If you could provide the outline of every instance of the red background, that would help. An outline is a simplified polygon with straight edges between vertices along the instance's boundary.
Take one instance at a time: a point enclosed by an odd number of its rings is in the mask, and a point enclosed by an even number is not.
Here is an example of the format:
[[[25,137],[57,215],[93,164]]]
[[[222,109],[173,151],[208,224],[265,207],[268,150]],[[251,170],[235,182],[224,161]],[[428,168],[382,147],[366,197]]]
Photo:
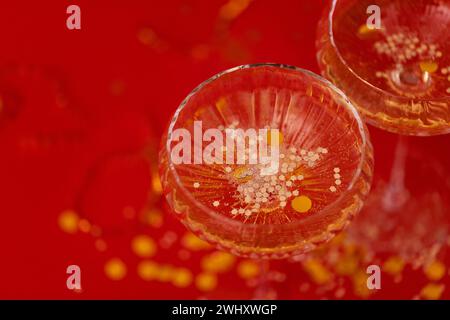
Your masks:
[[[66,9],[73,1],[18,1],[0,1],[0,94],[4,95],[0,118],[0,298],[70,298],[128,298],[151,299],[186,298],[251,298],[253,293],[252,283],[241,278],[236,271],[241,259],[236,260],[224,273],[217,272],[218,285],[210,290],[200,290],[194,281],[184,289],[163,281],[143,281],[135,271],[140,259],[130,250],[130,241],[137,234],[147,234],[159,244],[153,260],[159,263],[187,267],[194,277],[202,272],[202,260],[211,250],[192,251],[186,261],[178,256],[186,230],[168,214],[163,214],[162,226],[150,226],[139,223],[138,218],[124,218],[124,208],[138,213],[149,204],[156,208],[164,204],[153,188],[147,158],[154,165],[159,138],[171,115],[183,98],[199,83],[220,71],[241,64],[261,62],[274,62],[295,65],[319,73],[315,58],[315,29],[323,7],[322,0],[259,0],[245,5],[246,1],[207,0],[121,1],[92,0],[75,2],[81,7],[83,29],[71,31],[66,28]],[[309,276],[300,262],[277,261],[271,263],[279,299],[312,298],[367,298],[352,287],[353,275],[338,274],[334,276],[346,290],[338,295],[335,289],[326,289],[321,281]],[[369,297],[391,299],[416,297],[429,280],[421,269],[405,268],[401,280],[385,275],[382,289]],[[443,136],[431,138],[411,138],[411,148],[439,163],[442,168],[443,189],[449,191],[450,138]],[[376,155],[376,180],[389,174],[395,140],[394,135],[370,128]],[[101,237],[80,231],[69,235],[58,226],[59,215],[69,208],[103,230]],[[78,264],[82,271],[82,292],[73,292],[66,288],[66,266]],[[124,262],[127,272],[123,279],[113,281],[104,274],[105,262],[117,257]],[[446,286],[441,298],[450,298],[448,270],[436,283]],[[102,251],[94,246],[97,237],[106,242],[107,249]],[[174,243],[164,250],[163,239],[174,238]],[[422,185],[427,177],[411,181],[413,187]],[[448,262],[443,252],[440,260]]]

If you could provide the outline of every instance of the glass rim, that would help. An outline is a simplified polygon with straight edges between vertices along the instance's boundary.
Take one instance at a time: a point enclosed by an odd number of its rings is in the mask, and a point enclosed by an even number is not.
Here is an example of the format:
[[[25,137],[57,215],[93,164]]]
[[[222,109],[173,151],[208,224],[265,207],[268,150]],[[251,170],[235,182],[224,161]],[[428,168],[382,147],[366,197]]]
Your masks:
[[[387,91],[376,86],[363,78],[349,66],[346,59],[342,55],[335,41],[334,33],[333,28],[334,15],[336,8],[338,2],[342,3],[343,0],[332,0],[331,8],[328,14],[328,22],[329,26],[328,30],[328,34],[331,45],[335,52],[341,62],[350,73],[358,80],[362,82],[366,85],[372,90],[374,90],[386,96],[392,97],[396,99],[403,100],[411,101],[434,102],[446,101],[450,99],[450,96],[437,98],[429,98],[415,97],[413,98],[404,96]]]
[[[214,75],[201,83],[186,96],[176,110],[170,122],[167,132],[167,140],[164,144],[165,151],[168,156],[168,169],[175,179],[176,185],[187,198],[201,210],[209,215],[209,216],[226,222],[237,227],[244,228],[267,227],[272,225],[260,224],[246,224],[219,213],[216,211],[206,206],[195,198],[190,191],[185,188],[179,176],[175,165],[172,161],[170,155],[170,137],[179,116],[191,98],[208,84],[226,75],[240,70],[261,67],[271,67],[275,68],[293,70],[321,82],[333,92],[337,93],[346,103],[341,105],[346,108],[357,122],[358,128],[362,143],[361,148],[361,155],[358,164],[351,181],[347,188],[339,197],[329,204],[315,215],[307,217],[301,220],[293,221],[280,226],[287,226],[304,224],[312,218],[326,213],[342,202],[347,194],[353,190],[355,184],[360,177],[363,171],[362,169],[367,159],[367,147],[370,143],[369,134],[366,125],[357,109],[342,91],[332,83],[326,79],[308,70],[291,65],[275,63],[254,63],[237,66],[227,69]]]

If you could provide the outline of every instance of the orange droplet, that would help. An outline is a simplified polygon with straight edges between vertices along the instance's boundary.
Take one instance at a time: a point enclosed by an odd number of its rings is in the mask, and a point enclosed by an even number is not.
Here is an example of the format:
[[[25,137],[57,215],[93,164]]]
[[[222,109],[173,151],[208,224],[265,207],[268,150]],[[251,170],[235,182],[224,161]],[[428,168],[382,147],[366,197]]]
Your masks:
[[[159,271],[159,267],[155,262],[151,261],[143,261],[138,264],[137,271],[138,275],[144,280],[148,281],[156,279],[158,276]]]
[[[141,257],[153,257],[156,252],[157,247],[153,239],[145,235],[139,235],[135,237],[134,237],[131,244],[133,252],[137,255]]]
[[[441,284],[437,284],[432,283],[428,284],[421,290],[420,295],[422,298],[430,300],[436,300],[440,298],[445,288],[445,285]]]
[[[207,58],[210,52],[210,49],[208,45],[201,44],[192,48],[191,53],[191,55],[194,59],[199,60],[203,60]]]
[[[102,239],[97,239],[95,242],[95,246],[98,251],[103,252],[107,250],[107,246],[106,242]]]
[[[61,229],[62,230],[67,233],[73,234],[77,232],[78,228],[79,217],[78,216],[74,211],[70,210],[66,210],[61,213],[58,219],[58,224]]]
[[[202,267],[205,271],[221,273],[228,271],[232,268],[236,258],[232,255],[225,252],[217,251],[205,256],[202,260]]]
[[[188,286],[192,283],[193,276],[190,270],[185,268],[179,268],[174,271],[172,278],[172,284],[177,287],[184,288]]]
[[[156,171],[152,175],[152,188],[155,194],[159,195],[162,194],[163,190],[160,178]]]
[[[207,249],[211,248],[211,245],[197,237],[197,236],[189,232],[190,233],[186,233],[182,239],[182,243],[185,248],[195,251]]]
[[[157,228],[161,227],[163,223],[163,215],[160,209],[152,209],[148,211],[145,216],[146,222],[151,226]]]
[[[259,265],[255,262],[250,260],[244,260],[238,265],[237,272],[240,277],[244,279],[248,279],[253,278],[259,275],[260,271]]]
[[[217,110],[221,112],[222,112],[225,107],[226,109],[227,103],[226,98],[222,97],[221,98],[217,100],[216,105]]]
[[[423,72],[433,73],[437,71],[438,67],[438,65],[436,62],[430,61],[422,61],[424,62],[420,62],[420,67]]]
[[[397,256],[393,256],[386,260],[383,266],[383,271],[388,273],[392,275],[396,275],[400,274],[403,270],[405,264],[403,259]]]
[[[300,196],[295,198],[291,201],[291,205],[294,210],[301,213],[304,213],[310,210],[312,206],[312,202],[310,198],[306,196]]]
[[[143,29],[139,30],[137,35],[138,39],[142,44],[146,45],[150,45],[154,44],[157,40],[157,37],[155,33],[152,29],[148,28],[141,28]]]
[[[427,276],[429,280],[435,280],[433,281],[439,280],[445,275],[446,269],[445,265],[442,262],[438,261],[434,261],[425,267],[424,270],[425,275]]]
[[[126,274],[127,270],[126,266],[122,260],[118,258],[114,258],[107,261],[104,267],[104,271],[107,277],[111,279],[112,280],[120,280],[124,278]]]
[[[198,289],[202,291],[211,291],[215,289],[217,285],[217,279],[216,275],[209,273],[201,273],[196,277],[195,282],[195,284]]]
[[[89,221],[85,219],[81,219],[78,224],[79,230],[85,233],[89,233],[91,230],[91,225]]]
[[[272,141],[273,138],[275,140],[273,141],[278,141],[278,145],[280,145],[282,144],[284,139],[283,135],[280,131],[271,129],[267,131],[267,144],[270,145],[271,145]]]
[[[367,273],[363,271],[360,270],[354,274],[352,278],[353,282],[353,287],[354,293],[358,296],[363,298],[367,298],[369,296],[374,292],[368,288],[367,285]]]
[[[161,265],[158,270],[157,279],[162,282],[167,282],[172,280],[174,275],[174,270],[173,266],[165,264],[163,265]]]
[[[358,32],[359,35],[368,35],[373,33],[377,31],[377,29],[375,28],[369,28],[367,24],[363,24],[359,27]]]

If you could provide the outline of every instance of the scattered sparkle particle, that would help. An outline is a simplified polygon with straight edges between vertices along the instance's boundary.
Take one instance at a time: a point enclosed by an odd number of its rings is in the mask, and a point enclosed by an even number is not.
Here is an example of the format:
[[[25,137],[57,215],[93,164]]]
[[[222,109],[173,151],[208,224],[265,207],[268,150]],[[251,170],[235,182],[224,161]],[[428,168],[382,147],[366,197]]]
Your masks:
[[[213,206],[216,207],[218,207],[220,204],[220,202],[216,200],[216,201],[213,202]]]
[[[200,183],[198,182],[194,182],[193,187],[195,188],[199,188],[200,187]]]

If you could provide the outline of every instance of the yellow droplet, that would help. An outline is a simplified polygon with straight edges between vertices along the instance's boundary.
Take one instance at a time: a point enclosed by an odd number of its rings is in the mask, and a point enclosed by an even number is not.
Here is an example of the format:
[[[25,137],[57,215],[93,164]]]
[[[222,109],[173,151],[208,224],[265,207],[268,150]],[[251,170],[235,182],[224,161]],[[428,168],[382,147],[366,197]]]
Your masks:
[[[120,280],[124,278],[126,274],[127,270],[126,266],[122,260],[118,258],[114,258],[107,261],[104,267],[104,271],[107,277],[111,279],[112,280]]]
[[[151,226],[157,228],[161,227],[163,223],[163,215],[160,209],[151,209],[146,213],[145,218],[146,222]]]
[[[230,0],[227,2],[220,8],[219,15],[221,19],[229,21],[234,19],[242,13],[247,7],[251,2],[253,0]]]
[[[301,213],[304,213],[310,210],[312,206],[312,203],[311,199],[306,196],[298,196],[300,197],[296,197],[291,201],[291,205],[294,210]]]
[[[208,45],[200,44],[201,45],[194,46],[191,51],[191,55],[194,59],[199,60],[203,60],[207,58],[211,50],[209,46]]]
[[[438,65],[436,62],[430,61],[424,61],[420,62],[420,67],[423,72],[433,73],[437,71],[438,69]]]
[[[340,275],[351,275],[355,273],[357,271],[359,263],[358,264],[358,259],[354,256],[348,255],[350,256],[345,256],[337,261],[335,268],[336,272]]]
[[[445,285],[441,284],[428,283],[422,290],[421,289],[420,295],[422,298],[430,300],[436,300],[440,298],[445,288]]]
[[[58,219],[58,224],[61,229],[62,230],[67,233],[73,234],[77,232],[78,228],[79,217],[78,216],[74,211],[70,210],[66,210],[61,213]]]
[[[141,257],[146,257],[146,258],[154,256],[155,253],[157,248],[155,243],[153,239],[145,235],[139,235],[135,237],[134,237],[131,244],[133,252],[137,255]]]
[[[427,276],[429,280],[435,280],[433,281],[439,280],[445,275],[446,269],[445,265],[442,262],[438,261],[434,261],[425,267],[424,270],[425,275]]]
[[[267,131],[267,144],[270,146],[272,142],[272,139],[274,139],[274,141],[278,141],[278,145],[281,145],[283,142],[284,138],[282,133],[278,130],[275,130],[271,129]]]
[[[151,261],[143,261],[138,264],[137,271],[138,275],[144,280],[148,281],[156,279],[158,276],[159,271],[159,267],[155,262]]]
[[[185,268],[179,268],[174,271],[172,278],[172,284],[177,287],[184,288],[188,286],[192,283],[193,276],[190,270]]]
[[[403,270],[405,264],[403,259],[397,256],[393,256],[386,260],[383,266],[383,271],[388,273],[393,276],[396,275],[400,274]]]
[[[95,247],[98,251],[103,252],[107,250],[107,246],[106,242],[102,239],[97,239],[95,242]]]
[[[252,176],[248,174],[248,167],[244,165],[242,166],[240,166],[233,171],[232,174],[235,179],[239,179],[241,183],[244,183],[250,180],[251,180]]]
[[[195,284],[198,289],[202,291],[210,291],[214,290],[217,286],[217,277],[215,274],[207,273],[201,273],[196,277],[195,282]]]
[[[95,237],[100,237],[102,234],[102,229],[100,227],[93,225],[91,225],[90,230],[90,234]]]
[[[211,248],[211,245],[210,245],[193,234],[191,233],[187,233],[183,236],[182,240],[182,243],[185,248],[195,251],[207,249]]]
[[[244,279],[248,279],[253,278],[259,275],[260,274],[260,270],[259,266],[256,262],[249,260],[245,260],[240,263],[239,264],[237,268],[237,272],[240,277]]]
[[[216,105],[217,110],[221,112],[226,108],[227,104],[226,98],[222,97],[221,98],[217,100]]]
[[[151,45],[155,42],[157,41],[157,37],[155,33],[152,29],[148,28],[142,28],[138,33],[137,35],[138,39],[142,44],[147,45]]]
[[[163,190],[160,178],[156,171],[152,175],[152,188],[155,194],[159,195],[162,194]]]
[[[366,298],[371,295],[372,291],[367,287],[367,273],[363,271],[359,271],[354,274],[352,278],[353,282],[353,287],[355,295],[360,296],[358,297]]]
[[[89,233],[91,230],[91,225],[89,221],[85,219],[80,219],[78,223],[79,230],[85,233]]]
[[[170,265],[165,264],[160,266],[158,271],[157,278],[159,281],[163,282],[167,282],[172,280],[174,273],[174,267]]]
[[[232,255],[225,252],[217,251],[205,256],[202,260],[202,267],[205,271],[221,273],[228,271],[232,268],[236,258]]]

